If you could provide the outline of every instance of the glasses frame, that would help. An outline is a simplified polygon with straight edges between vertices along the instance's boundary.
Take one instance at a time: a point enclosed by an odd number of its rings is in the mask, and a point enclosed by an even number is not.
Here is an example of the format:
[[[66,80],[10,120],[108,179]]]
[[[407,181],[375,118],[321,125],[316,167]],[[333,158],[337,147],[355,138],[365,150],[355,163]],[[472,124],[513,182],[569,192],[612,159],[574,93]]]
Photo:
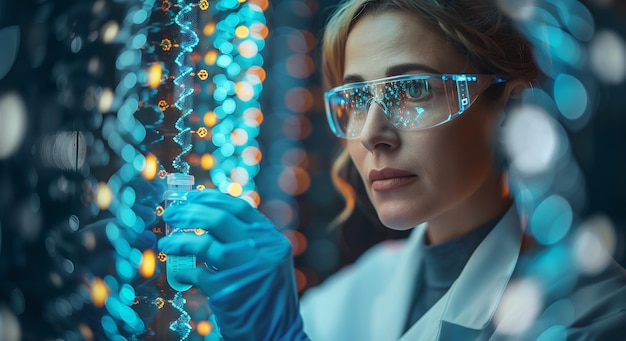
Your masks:
[[[331,109],[330,98],[340,92],[353,89],[365,87],[375,87],[381,84],[402,81],[408,81],[432,79],[440,79],[444,81],[452,81],[456,82],[459,110],[455,113],[450,113],[447,119],[434,125],[426,127],[413,129],[394,128],[403,130],[416,131],[433,128],[449,122],[463,113],[477,100],[479,96],[492,86],[496,84],[504,83],[508,80],[501,75],[493,74],[407,74],[366,81],[346,84],[333,88],[327,91],[324,98],[327,118],[330,128],[334,135],[343,139],[356,139],[360,136],[352,137],[348,137],[341,129],[336,116]],[[470,93],[470,84],[475,83],[480,87],[474,93]],[[387,108],[383,107],[385,116],[389,120],[391,115],[387,113]],[[374,99],[370,99],[369,102],[374,102]]]

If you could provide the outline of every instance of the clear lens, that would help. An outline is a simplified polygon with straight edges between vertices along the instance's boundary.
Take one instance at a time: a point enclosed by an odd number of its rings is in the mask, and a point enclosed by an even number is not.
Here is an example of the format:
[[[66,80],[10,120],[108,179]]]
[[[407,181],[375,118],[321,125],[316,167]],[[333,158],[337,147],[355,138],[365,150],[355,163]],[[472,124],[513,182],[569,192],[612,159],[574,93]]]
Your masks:
[[[418,130],[430,128],[446,122],[463,112],[481,91],[479,77],[462,75],[407,75],[387,78],[376,81],[356,83],[335,88],[326,93],[326,106],[328,118],[331,128],[338,137],[351,139],[358,138],[365,123],[372,104],[381,107],[387,118],[395,128],[407,130]],[[492,75],[485,85],[492,84]]]

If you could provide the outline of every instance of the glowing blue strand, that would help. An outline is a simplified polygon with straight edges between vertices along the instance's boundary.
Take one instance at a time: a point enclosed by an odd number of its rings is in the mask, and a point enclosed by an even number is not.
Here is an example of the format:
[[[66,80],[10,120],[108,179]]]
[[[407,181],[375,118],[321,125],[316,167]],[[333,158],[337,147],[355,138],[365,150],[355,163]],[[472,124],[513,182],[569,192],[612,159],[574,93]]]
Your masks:
[[[185,125],[186,118],[192,113],[191,106],[191,96],[193,93],[193,88],[186,87],[187,82],[192,81],[190,76],[193,70],[190,66],[185,65],[185,59],[187,54],[193,51],[199,41],[197,34],[191,28],[192,22],[185,19],[186,15],[193,9],[193,5],[181,1],[178,5],[182,8],[173,20],[180,28],[181,36],[189,38],[180,42],[180,49],[181,51],[175,59],[175,63],[179,66],[179,75],[174,79],[174,83],[180,90],[174,105],[183,113],[176,123],[176,127],[179,132],[174,138],[174,141],[181,146],[181,151],[175,158],[172,164],[177,171],[183,174],[188,174],[190,168],[188,163],[182,159],[182,156],[188,153],[192,148],[190,138],[187,138],[189,134],[190,128]]]
[[[169,329],[177,333],[180,337],[180,341],[186,340],[190,333],[192,329],[191,325],[188,323],[191,319],[189,314],[184,310],[184,305],[186,301],[183,297],[181,292],[177,292],[172,300],[172,306],[176,309],[182,313],[177,320],[170,324]]]

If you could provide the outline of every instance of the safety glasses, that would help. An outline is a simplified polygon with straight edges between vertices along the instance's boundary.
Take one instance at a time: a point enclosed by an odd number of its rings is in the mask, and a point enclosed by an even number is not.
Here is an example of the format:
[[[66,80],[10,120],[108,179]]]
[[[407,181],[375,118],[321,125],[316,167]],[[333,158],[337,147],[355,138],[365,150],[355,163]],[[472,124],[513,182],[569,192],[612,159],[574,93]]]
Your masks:
[[[474,75],[462,74],[445,74],[439,75],[423,74],[418,75],[401,75],[371,81],[346,84],[329,90],[325,95],[325,102],[327,117],[331,129],[337,137],[347,139],[354,139],[359,137],[367,119],[372,104],[378,104],[393,127],[404,130],[421,130],[431,128],[446,123],[457,117],[470,107],[475,100],[488,88],[494,84],[505,82],[504,78],[496,75],[478,74]]]

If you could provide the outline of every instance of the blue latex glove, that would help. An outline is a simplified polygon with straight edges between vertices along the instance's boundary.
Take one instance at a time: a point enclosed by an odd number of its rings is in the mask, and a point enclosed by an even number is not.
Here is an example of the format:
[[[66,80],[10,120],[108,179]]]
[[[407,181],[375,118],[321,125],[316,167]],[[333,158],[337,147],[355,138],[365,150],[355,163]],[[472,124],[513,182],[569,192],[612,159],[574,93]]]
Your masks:
[[[293,268],[292,248],[285,236],[265,217],[245,201],[213,190],[190,192],[186,205],[168,207],[163,216],[164,221],[176,227],[203,228],[207,233],[200,235],[193,233],[174,233],[159,240],[159,249],[169,255],[196,255],[198,261],[207,263],[207,267],[200,266],[193,269],[180,271],[175,278],[182,283],[192,283],[209,297],[209,304],[216,317],[220,332],[225,340],[309,340],[303,331]]]

